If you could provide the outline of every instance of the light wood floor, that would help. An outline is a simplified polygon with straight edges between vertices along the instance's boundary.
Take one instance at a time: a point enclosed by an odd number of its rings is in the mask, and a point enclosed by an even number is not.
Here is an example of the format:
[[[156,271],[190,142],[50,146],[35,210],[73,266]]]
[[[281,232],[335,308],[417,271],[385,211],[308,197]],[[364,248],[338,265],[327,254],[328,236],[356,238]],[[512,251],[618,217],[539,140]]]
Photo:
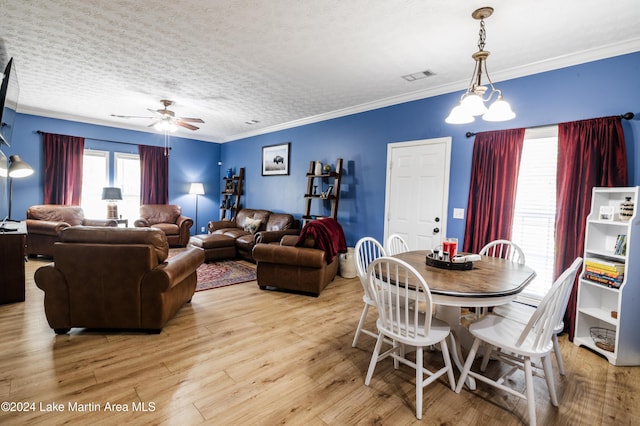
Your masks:
[[[132,332],[90,332],[74,329],[70,335],[56,336],[46,323],[43,307],[43,293],[34,285],[33,272],[47,261],[31,260],[27,263],[26,302],[0,306],[0,402],[28,403],[26,412],[0,412],[0,424],[161,424],[272,425],[276,424],[313,425],[347,425],[358,424],[401,425],[416,424],[413,371],[406,367],[394,370],[390,359],[378,365],[370,387],[363,384],[374,341],[363,335],[357,348],[351,348],[353,333],[362,308],[361,287],[356,279],[337,278],[318,298],[260,290],[254,282],[196,293],[191,304],[185,306],[158,336]],[[555,376],[561,407],[552,407],[543,379],[536,379],[538,425],[639,425],[640,368],[614,367],[588,350],[577,347],[560,337],[567,376]],[[480,383],[477,391],[451,392],[444,378],[425,389],[423,425],[514,425],[528,423],[525,402]],[[439,366],[442,358],[436,351],[426,356],[428,365]],[[126,412],[106,411],[124,407]],[[59,407],[63,412],[43,411]],[[518,385],[523,385],[519,375],[515,376]],[[82,407],[99,411],[78,411]]]

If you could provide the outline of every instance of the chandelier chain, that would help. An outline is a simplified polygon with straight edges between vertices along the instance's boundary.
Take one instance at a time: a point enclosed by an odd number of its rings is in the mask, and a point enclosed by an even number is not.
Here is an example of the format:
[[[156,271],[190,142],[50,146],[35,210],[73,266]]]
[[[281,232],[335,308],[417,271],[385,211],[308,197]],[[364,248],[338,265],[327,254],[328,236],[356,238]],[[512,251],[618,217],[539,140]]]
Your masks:
[[[479,38],[478,45],[477,45],[480,51],[484,51],[485,44],[486,40],[486,35],[485,24],[484,19],[481,19],[480,22]]]

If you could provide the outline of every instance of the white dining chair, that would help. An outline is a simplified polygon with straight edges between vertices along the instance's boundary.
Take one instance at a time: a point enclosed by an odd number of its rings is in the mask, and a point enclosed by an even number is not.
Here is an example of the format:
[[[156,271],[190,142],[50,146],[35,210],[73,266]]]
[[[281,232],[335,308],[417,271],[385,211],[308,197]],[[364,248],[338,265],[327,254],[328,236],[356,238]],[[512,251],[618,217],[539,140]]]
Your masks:
[[[582,262],[582,258],[577,258],[568,269],[564,271],[551,288],[526,324],[501,316],[490,314],[471,324],[468,329],[475,338],[456,388],[456,393],[460,392],[465,381],[469,376],[526,400],[528,405],[529,425],[536,425],[536,409],[533,375],[545,377],[552,404],[558,407],[558,401],[554,383],[550,355],[553,349],[552,335],[565,309],[564,304],[572,289],[575,277]],[[496,348],[493,353],[494,357],[512,367],[499,378],[494,379],[470,370],[481,343]],[[518,369],[524,370],[526,389],[524,394],[508,386],[505,378]],[[532,359],[542,359],[543,375],[532,363]]]
[[[500,258],[518,263],[524,265],[525,263],[525,256],[523,250],[516,244],[509,240],[499,239],[500,240],[495,240],[487,244],[480,250],[479,254],[481,255]],[[478,319],[486,314],[487,308],[477,308],[475,318]]]
[[[480,254],[490,255],[507,259],[523,264],[525,263],[525,255],[519,246],[512,242],[507,240],[497,240],[488,244],[481,250]],[[510,318],[526,324],[536,308],[536,307],[518,301],[514,301],[507,304],[498,306],[492,308],[493,313],[497,315]],[[554,345],[554,352],[559,373],[563,375],[565,374],[562,357],[558,340],[558,334],[562,333],[564,329],[564,323],[561,317],[560,323],[555,326],[552,338]],[[486,351],[480,370],[484,371],[490,359],[490,351]],[[562,317],[565,316],[563,311]]]
[[[402,260],[391,257],[383,257],[371,262],[367,272],[369,291],[374,297],[378,313],[378,319],[376,323],[379,333],[366,376],[365,385],[369,386],[377,363],[389,357],[393,358],[395,368],[401,363],[415,369],[416,391],[416,419],[422,419],[423,388],[447,373],[450,389],[455,390],[455,381],[447,341],[451,329],[447,323],[432,316],[432,296],[425,280],[414,268]],[[424,349],[439,343],[445,366],[436,371],[431,371],[424,367],[423,357]],[[415,362],[405,357],[403,347],[411,347],[416,349]],[[382,345],[386,338],[393,342],[393,347],[381,353]],[[421,309],[414,309],[420,305]]]
[[[529,305],[518,301],[514,301],[507,304],[494,307],[492,311],[494,315],[505,317],[526,324],[536,310],[536,306]],[[560,320],[559,324],[557,324],[553,331],[552,338],[556,361],[560,375],[565,375],[565,373],[562,356],[558,339],[558,335],[564,331],[564,323],[563,318],[567,308],[568,301],[567,297]],[[485,371],[491,356],[492,351],[486,351],[481,366],[481,371]]]
[[[516,244],[508,240],[501,239],[499,240],[495,240],[487,244],[480,250],[479,254],[487,256],[496,257],[515,262],[521,264],[525,264],[525,256],[523,250]]]
[[[352,344],[353,347],[356,347],[360,334],[363,333],[377,339],[379,333],[364,328],[364,324],[370,307],[375,307],[375,301],[369,290],[366,280],[367,280],[366,274],[367,268],[371,262],[380,257],[386,256],[386,252],[382,245],[375,239],[371,237],[363,237],[357,242],[354,250],[356,269],[356,273],[359,279],[363,289],[363,301],[364,305]]]
[[[388,237],[385,247],[386,252],[388,256],[392,256],[401,253],[409,251],[408,243],[403,239],[403,237],[398,234],[393,234]]]

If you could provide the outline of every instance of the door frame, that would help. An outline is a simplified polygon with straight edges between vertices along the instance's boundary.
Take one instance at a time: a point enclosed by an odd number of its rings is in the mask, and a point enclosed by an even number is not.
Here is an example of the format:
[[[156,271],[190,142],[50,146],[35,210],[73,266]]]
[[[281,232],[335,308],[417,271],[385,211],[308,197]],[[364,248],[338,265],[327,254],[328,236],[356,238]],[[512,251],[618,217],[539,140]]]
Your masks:
[[[388,225],[389,223],[389,208],[391,185],[392,153],[394,149],[416,146],[424,146],[444,143],[445,149],[445,167],[443,179],[443,191],[442,210],[443,208],[442,220],[441,235],[447,236],[448,210],[449,190],[450,170],[451,156],[452,136],[445,137],[399,142],[395,142],[387,144],[387,157],[386,174],[385,197],[384,222],[384,232],[383,241],[386,241],[389,235]]]

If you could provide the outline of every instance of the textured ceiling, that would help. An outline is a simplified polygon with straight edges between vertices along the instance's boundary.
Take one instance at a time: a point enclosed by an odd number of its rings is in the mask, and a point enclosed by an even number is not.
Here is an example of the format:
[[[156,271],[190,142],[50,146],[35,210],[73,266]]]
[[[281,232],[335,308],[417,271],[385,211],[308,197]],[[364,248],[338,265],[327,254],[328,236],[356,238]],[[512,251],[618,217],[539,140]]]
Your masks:
[[[304,123],[463,89],[471,76],[473,62],[470,56],[477,48],[479,23],[470,17],[473,10],[482,6],[494,6],[495,12],[486,22],[489,72],[494,82],[578,63],[640,50],[640,10],[637,0],[497,0],[493,1],[409,0],[91,0],[0,0],[0,58],[3,64],[14,56],[20,87],[19,112],[145,131],[153,120],[114,118],[111,114],[149,116],[148,108],[161,109],[160,99],[171,99],[177,116],[202,118],[205,122],[197,132],[181,129],[177,135],[217,143]],[[408,83],[401,76],[427,70],[436,75]]]

